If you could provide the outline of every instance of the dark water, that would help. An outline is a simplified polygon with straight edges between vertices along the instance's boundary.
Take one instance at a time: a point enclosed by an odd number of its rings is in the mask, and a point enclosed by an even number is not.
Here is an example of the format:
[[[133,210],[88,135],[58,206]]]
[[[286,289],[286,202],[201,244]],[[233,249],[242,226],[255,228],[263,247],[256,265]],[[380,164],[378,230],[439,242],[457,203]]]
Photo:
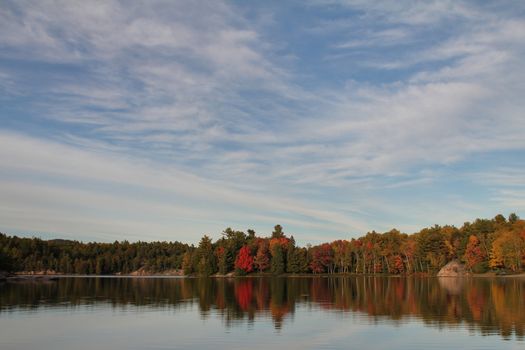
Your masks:
[[[467,279],[347,277],[343,278],[253,278],[231,279],[125,278],[62,278],[56,282],[32,282],[0,284],[0,349],[178,349],[183,348],[210,349],[278,349],[282,348],[301,349],[525,349],[525,281],[514,279]]]

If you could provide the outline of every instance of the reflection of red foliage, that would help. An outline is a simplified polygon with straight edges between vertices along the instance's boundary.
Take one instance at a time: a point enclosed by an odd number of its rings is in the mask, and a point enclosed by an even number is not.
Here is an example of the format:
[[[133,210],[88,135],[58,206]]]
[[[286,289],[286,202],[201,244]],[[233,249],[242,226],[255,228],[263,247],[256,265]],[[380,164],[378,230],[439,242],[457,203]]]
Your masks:
[[[215,301],[216,307],[218,309],[224,309],[226,308],[226,304],[224,294],[222,291],[218,291]]]
[[[256,291],[255,296],[257,306],[257,310],[263,310],[268,309],[269,299],[270,301],[269,292],[269,286],[267,280],[259,280]]]
[[[371,300],[368,300],[366,303],[366,312],[370,315],[376,315],[376,307],[375,303]]]
[[[481,321],[483,314],[485,304],[486,306],[486,301],[482,293],[476,288],[472,287],[467,294],[467,299],[472,315],[473,319],[476,321]]]
[[[391,282],[394,283],[395,298],[393,301],[394,303],[400,301],[404,299],[405,291],[405,285],[404,281],[400,280],[396,281]]]
[[[318,303],[324,307],[331,305],[331,297],[330,290],[326,286],[325,281],[321,279],[313,279],[310,288],[310,296],[311,300]]]
[[[235,267],[238,269],[242,270],[247,273],[252,271],[253,269],[253,258],[251,255],[250,248],[247,246],[243,246],[240,250],[235,261]]]
[[[282,326],[282,323],[285,316],[289,313],[290,313],[290,308],[287,303],[283,304],[278,304],[271,302],[270,305],[270,310],[272,317],[272,318],[275,323],[275,327],[279,330]]]
[[[253,280],[243,280],[238,283],[235,287],[235,294],[237,302],[240,308],[244,311],[248,310],[252,299],[253,291]]]

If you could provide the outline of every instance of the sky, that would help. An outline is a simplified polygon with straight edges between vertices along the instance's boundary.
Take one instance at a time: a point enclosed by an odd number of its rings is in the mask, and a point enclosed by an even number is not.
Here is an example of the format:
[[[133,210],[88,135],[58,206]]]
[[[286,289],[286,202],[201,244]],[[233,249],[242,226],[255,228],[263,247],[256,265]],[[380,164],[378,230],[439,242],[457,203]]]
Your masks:
[[[525,1],[354,1],[350,0],[274,1],[0,1],[0,6],[0,232],[31,237],[76,239],[84,241],[145,240],[177,240],[196,244],[204,233],[218,239],[225,228],[254,229],[261,236],[269,235],[277,223],[300,244],[355,238],[371,230],[382,232],[395,228],[410,233],[435,224],[461,225],[476,218],[491,218],[498,214],[525,213]]]

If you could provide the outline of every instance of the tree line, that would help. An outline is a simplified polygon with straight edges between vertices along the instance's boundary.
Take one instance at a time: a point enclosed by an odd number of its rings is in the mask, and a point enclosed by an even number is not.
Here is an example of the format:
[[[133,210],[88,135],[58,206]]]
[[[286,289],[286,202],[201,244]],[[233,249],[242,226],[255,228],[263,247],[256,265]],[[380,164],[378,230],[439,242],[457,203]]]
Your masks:
[[[372,231],[361,237],[302,247],[297,245],[293,236],[287,236],[280,225],[276,225],[270,237],[259,237],[254,230],[239,231],[228,228],[222,232],[222,237],[214,242],[209,236],[204,235],[197,246],[176,242],[143,242],[85,243],[67,240],[42,240],[38,238],[23,238],[0,234],[0,270],[23,271],[50,271],[69,274],[126,274],[141,269],[150,273],[155,273],[170,270],[183,270],[184,275],[199,275],[204,276],[233,273],[240,275],[263,273],[278,275],[285,273],[298,274],[346,273],[365,274],[433,274],[451,260],[460,260],[472,272],[481,273],[491,270],[499,272],[522,272],[525,265],[525,222],[513,213],[507,218],[500,214],[491,219],[479,219],[465,223],[459,228],[451,225],[441,226],[436,225],[412,234],[402,233],[395,229],[382,233]]]
[[[49,271],[67,274],[98,274],[102,275],[119,273],[126,274],[142,269],[152,272],[158,272],[180,268],[184,252],[190,249],[189,245],[178,242],[139,242],[131,243],[127,241],[108,243],[84,243],[76,241],[58,239],[52,240],[44,240],[37,238],[24,238],[0,234],[0,270],[35,272]]]

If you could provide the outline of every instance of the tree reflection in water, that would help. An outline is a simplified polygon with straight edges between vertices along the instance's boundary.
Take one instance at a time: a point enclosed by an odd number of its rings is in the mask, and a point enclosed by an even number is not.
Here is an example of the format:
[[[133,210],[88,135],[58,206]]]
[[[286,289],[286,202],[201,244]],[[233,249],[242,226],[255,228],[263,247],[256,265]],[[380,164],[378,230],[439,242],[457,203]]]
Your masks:
[[[482,334],[500,334],[505,338],[515,334],[521,341],[525,327],[525,280],[507,278],[491,279],[473,278],[465,279],[441,278],[395,278],[359,276],[355,277],[257,278],[237,278],[233,279],[195,278],[61,278],[56,282],[39,282],[9,283],[0,285],[0,313],[15,309],[30,309],[44,306],[50,307],[74,308],[79,306],[109,303],[115,308],[130,306],[154,308],[184,308],[197,306],[202,318],[219,315],[228,328],[243,321],[255,322],[258,317],[271,318],[277,330],[283,327],[287,321],[291,322],[296,307],[310,307],[319,312],[330,311],[359,314],[375,321],[402,323],[411,318],[419,319],[429,326],[438,327],[463,325]]]

